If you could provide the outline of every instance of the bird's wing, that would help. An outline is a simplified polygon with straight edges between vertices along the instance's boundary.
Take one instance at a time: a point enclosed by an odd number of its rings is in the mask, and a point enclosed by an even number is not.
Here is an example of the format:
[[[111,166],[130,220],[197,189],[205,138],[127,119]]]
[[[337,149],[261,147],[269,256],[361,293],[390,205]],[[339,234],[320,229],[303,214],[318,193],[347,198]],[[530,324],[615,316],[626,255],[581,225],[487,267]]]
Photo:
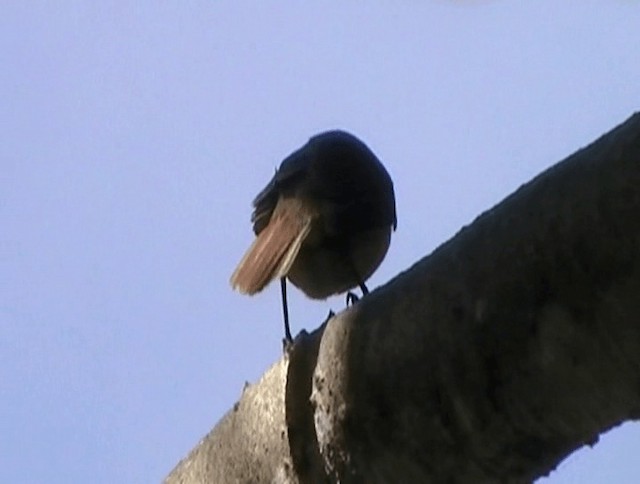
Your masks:
[[[254,210],[252,214],[251,221],[253,224],[254,233],[257,235],[267,226],[282,192],[306,174],[309,164],[309,158],[305,153],[303,147],[290,155],[285,159],[265,188],[258,193],[253,202]]]
[[[254,294],[262,290],[270,282],[274,279],[286,276],[298,253],[303,242],[311,230],[313,216],[299,200],[288,198],[279,200],[276,208],[265,226],[257,235],[256,239],[245,254],[231,277],[231,284],[234,289],[246,294]]]

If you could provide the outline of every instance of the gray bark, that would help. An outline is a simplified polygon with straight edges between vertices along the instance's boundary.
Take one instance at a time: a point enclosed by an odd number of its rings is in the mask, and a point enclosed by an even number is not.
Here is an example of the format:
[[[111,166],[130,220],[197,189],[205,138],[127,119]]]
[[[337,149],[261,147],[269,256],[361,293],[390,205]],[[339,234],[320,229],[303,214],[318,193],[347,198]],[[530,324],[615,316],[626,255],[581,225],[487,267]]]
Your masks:
[[[166,483],[294,482],[390,483],[395,482],[528,483],[550,472],[570,453],[585,444],[594,445],[600,433],[640,415],[640,113],[611,132],[535,178],[412,267],[315,331],[298,337],[294,347],[255,384],[246,388],[239,402],[169,475]]]

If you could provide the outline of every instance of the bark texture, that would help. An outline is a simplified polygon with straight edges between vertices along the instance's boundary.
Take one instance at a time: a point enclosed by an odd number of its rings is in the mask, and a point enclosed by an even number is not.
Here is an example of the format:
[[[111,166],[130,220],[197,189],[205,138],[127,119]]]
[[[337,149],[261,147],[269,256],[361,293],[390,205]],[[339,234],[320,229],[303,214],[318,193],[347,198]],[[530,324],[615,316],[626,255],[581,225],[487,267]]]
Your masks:
[[[599,434],[623,422],[640,417],[640,115],[636,114],[613,131],[532,180],[424,259],[309,335],[301,334],[290,351],[258,383],[247,388],[239,402],[169,475],[166,483],[293,482],[390,483],[394,482],[527,483],[547,474],[579,446],[596,443]]]

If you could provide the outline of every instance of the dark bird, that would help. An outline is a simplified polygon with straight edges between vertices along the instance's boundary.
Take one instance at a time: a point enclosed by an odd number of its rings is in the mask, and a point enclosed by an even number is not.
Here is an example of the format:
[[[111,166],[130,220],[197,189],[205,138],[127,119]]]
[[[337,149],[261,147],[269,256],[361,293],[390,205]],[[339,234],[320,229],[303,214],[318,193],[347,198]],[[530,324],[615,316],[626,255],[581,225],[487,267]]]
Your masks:
[[[286,278],[311,298],[323,299],[359,286],[365,296],[368,292],[365,282],[380,265],[389,248],[391,233],[397,226],[393,183],[385,168],[370,149],[361,140],[346,132],[337,130],[322,133],[313,137],[302,147],[286,158],[265,188],[258,194],[253,202],[254,209],[251,219],[256,237],[230,278],[232,287],[242,293],[252,295],[260,291],[276,278],[281,280],[282,298],[286,341],[291,341],[286,296]],[[346,302],[358,300],[350,292]]]

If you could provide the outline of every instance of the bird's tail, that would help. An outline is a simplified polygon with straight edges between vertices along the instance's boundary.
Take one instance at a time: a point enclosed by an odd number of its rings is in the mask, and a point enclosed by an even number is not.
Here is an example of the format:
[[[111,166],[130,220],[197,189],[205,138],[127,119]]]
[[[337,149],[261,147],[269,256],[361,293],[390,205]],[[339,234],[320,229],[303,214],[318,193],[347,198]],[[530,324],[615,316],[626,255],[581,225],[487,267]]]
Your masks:
[[[294,199],[280,200],[269,222],[258,235],[241,260],[231,277],[230,282],[234,289],[244,294],[252,295],[262,290],[274,279],[283,277],[287,274],[297,255],[303,242],[311,230],[312,217]]]

